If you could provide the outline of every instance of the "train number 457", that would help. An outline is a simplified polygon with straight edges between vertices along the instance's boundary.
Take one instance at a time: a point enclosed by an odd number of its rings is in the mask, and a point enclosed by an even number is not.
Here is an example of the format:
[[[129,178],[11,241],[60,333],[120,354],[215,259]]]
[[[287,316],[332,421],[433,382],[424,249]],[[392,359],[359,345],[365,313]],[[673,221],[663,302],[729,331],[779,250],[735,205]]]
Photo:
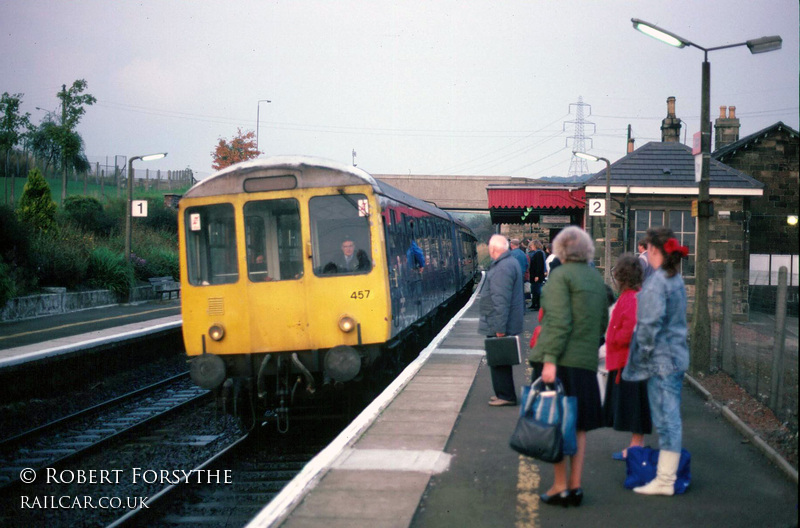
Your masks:
[[[350,298],[357,300],[361,300],[369,298],[371,290],[356,290],[358,291],[353,291],[350,296]]]

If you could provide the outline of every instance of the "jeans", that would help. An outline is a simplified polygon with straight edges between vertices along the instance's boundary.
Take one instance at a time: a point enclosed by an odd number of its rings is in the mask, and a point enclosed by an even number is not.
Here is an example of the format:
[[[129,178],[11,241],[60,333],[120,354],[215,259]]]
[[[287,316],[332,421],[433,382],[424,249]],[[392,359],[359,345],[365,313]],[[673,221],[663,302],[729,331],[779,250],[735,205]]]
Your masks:
[[[682,384],[685,372],[678,372],[662,376],[654,376],[648,379],[647,386],[652,422],[659,435],[659,447],[663,450],[680,453],[682,448],[682,424],[680,410]]]

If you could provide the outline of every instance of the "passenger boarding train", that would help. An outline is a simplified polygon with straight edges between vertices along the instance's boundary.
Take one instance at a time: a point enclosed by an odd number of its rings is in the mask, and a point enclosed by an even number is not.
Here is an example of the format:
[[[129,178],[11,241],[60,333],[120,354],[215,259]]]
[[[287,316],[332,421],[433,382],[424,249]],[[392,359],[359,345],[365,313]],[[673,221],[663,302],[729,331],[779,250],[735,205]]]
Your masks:
[[[468,227],[437,207],[388,185],[356,167],[308,157],[274,157],[235,164],[192,186],[179,203],[180,258],[183,336],[194,382],[235,403],[234,414],[246,417],[266,412],[277,416],[279,429],[285,430],[290,402],[299,395],[311,395],[324,383],[340,384],[377,375],[395,360],[407,337],[458,295],[470,292],[477,271],[476,238]]]

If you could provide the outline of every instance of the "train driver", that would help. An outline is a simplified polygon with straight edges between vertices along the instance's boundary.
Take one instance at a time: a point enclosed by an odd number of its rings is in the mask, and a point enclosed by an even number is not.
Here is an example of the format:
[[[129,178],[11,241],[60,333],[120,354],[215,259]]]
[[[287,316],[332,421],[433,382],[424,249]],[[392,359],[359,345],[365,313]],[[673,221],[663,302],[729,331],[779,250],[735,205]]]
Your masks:
[[[345,237],[341,245],[341,255],[338,255],[334,261],[328,263],[323,270],[324,273],[348,273],[360,271],[369,271],[371,268],[371,262],[365,251],[361,250],[356,250],[356,246],[352,237]]]

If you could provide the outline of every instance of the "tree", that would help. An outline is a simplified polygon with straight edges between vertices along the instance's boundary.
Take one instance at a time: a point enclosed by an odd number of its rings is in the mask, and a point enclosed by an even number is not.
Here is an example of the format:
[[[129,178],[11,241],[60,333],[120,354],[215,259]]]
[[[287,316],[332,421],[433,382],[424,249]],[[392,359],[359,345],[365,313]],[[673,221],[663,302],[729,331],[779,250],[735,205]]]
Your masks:
[[[24,133],[24,130],[30,127],[30,113],[20,114],[19,109],[23,94],[20,93],[11,95],[5,91],[0,98],[0,150],[5,151],[13,148],[17,144]]]
[[[84,105],[91,105],[96,102],[96,98],[89,94],[81,93],[87,88],[87,83],[83,78],[74,82],[68,91],[66,85],[62,85],[62,91],[57,94],[62,103],[61,129],[57,135],[56,142],[62,149],[62,165],[63,169],[62,184],[62,203],[66,199],[67,177],[68,166],[78,167],[73,162],[86,158],[82,154],[83,143],[80,137],[74,130],[85,113]]]
[[[28,133],[30,147],[37,157],[45,161],[45,171],[51,164],[64,166],[77,172],[82,172],[90,170],[91,166],[84,152],[84,143],[80,135],[76,131],[69,132],[53,120],[54,114],[48,114],[38,127],[32,127]]]
[[[47,232],[56,228],[56,215],[57,207],[51,196],[51,192],[49,186],[38,168],[34,168],[29,173],[17,211],[18,216],[22,222],[26,223],[41,231]]]
[[[30,128],[30,113],[20,114],[19,109],[23,94],[20,93],[11,95],[5,91],[0,98],[0,153],[4,153],[3,162],[3,172],[4,176],[8,176],[8,167],[4,164],[8,159],[8,152],[17,145],[25,130]],[[13,200],[13,182],[12,184],[12,202]]]
[[[256,149],[255,140],[255,132],[251,131],[244,133],[238,127],[236,136],[229,142],[222,138],[220,138],[214,151],[211,153],[213,161],[212,166],[215,170],[220,170],[233,164],[255,158],[261,153]]]

